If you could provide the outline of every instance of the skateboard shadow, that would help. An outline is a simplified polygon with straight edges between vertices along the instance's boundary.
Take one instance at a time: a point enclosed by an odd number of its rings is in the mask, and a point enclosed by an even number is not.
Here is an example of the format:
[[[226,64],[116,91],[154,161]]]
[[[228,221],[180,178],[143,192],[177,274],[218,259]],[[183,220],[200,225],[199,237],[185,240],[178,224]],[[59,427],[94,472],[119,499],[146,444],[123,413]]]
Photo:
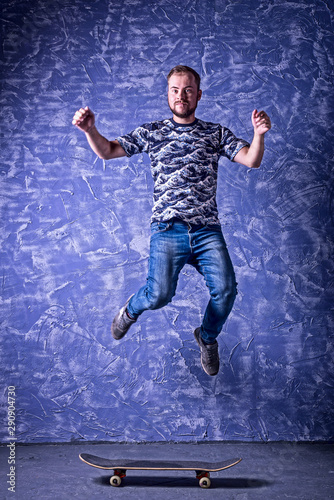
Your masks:
[[[130,475],[123,479],[121,487],[155,487],[182,488],[187,488],[198,487],[198,480],[194,477],[181,477],[159,476],[130,476]],[[210,489],[252,489],[266,487],[272,484],[270,481],[260,479],[244,478],[220,478],[211,476],[211,481],[212,481]],[[95,478],[94,482],[98,484],[111,487],[109,480],[111,475]]]

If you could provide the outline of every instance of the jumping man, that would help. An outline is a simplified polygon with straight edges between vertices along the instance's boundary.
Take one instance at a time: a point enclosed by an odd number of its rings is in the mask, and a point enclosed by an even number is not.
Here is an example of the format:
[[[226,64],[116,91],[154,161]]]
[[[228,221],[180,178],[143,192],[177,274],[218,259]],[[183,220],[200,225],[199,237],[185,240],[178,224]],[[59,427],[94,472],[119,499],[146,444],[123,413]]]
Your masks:
[[[168,103],[174,117],[144,124],[128,134],[111,141],[102,136],[96,128],[94,114],[88,107],[82,108],[75,113],[72,123],[85,132],[88,142],[95,153],[101,158],[107,160],[146,152],[150,156],[152,174],[154,181],[154,202],[151,226],[149,269],[146,284],[130,297],[114,318],[111,329],[114,339],[121,339],[144,311],[158,309],[169,303],[175,294],[179,274],[186,263],[192,265],[204,278],[211,295],[201,325],[195,329],[194,336],[200,348],[202,367],[208,375],[216,375],[219,370],[219,358],[217,338],[232,308],[237,292],[235,275],[220,225],[216,200],[218,160],[222,156],[251,168],[259,168],[264,152],[264,135],[272,127],[266,112],[254,110],[251,117],[254,133],[251,144],[235,136],[229,129],[218,124],[203,121],[195,117],[196,108],[202,95],[199,74],[189,66],[180,66],[173,67],[168,76]]]

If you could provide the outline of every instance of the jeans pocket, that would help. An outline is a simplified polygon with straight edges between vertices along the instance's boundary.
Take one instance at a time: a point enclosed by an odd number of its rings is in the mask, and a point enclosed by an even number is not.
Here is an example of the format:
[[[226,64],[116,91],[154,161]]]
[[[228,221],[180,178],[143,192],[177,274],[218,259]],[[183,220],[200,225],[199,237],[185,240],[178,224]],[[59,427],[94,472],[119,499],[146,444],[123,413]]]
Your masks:
[[[172,222],[153,222],[151,225],[151,232],[152,236],[153,234],[165,232],[172,227]]]

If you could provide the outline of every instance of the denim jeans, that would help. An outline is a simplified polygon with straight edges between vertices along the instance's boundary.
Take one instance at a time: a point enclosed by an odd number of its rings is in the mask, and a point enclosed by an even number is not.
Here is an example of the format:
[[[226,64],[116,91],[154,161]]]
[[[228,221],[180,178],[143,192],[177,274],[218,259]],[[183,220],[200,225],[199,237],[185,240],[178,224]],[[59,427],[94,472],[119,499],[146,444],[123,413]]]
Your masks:
[[[214,342],[227,318],[232,308],[237,292],[235,276],[232,264],[220,226],[192,226],[178,219],[165,222],[154,222],[151,226],[149,269],[146,284],[135,293],[128,305],[128,311],[132,317],[137,318],[145,311],[161,308],[170,302],[175,294],[179,274],[186,263],[195,267],[204,278],[210,294],[210,299],[204,315],[201,327],[201,335],[203,340],[210,343]]]

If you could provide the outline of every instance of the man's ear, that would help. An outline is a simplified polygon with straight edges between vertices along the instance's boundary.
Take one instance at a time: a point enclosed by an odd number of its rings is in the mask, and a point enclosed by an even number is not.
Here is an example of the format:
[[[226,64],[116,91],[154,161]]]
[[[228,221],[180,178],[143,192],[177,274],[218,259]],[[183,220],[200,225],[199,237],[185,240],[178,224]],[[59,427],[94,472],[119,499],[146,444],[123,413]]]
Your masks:
[[[198,91],[197,101],[199,101],[201,99],[202,95],[202,91],[200,88]]]

